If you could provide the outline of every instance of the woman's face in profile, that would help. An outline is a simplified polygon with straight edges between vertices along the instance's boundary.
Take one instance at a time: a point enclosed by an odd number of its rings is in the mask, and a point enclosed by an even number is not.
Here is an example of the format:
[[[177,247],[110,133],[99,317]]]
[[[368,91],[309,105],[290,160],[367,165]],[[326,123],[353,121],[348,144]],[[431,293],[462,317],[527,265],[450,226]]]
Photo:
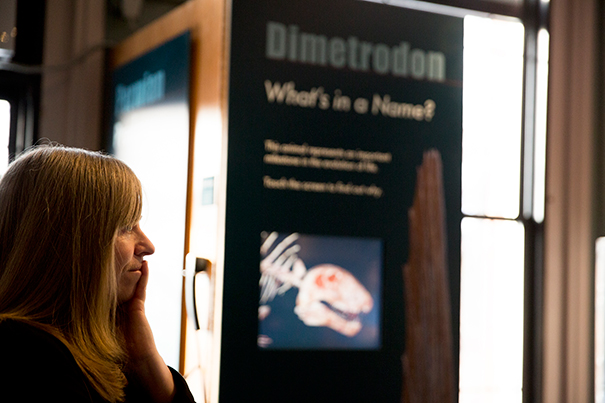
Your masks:
[[[127,227],[119,229],[116,237],[115,246],[115,266],[118,283],[118,302],[121,303],[130,300],[134,294],[137,284],[142,274],[140,270],[145,256],[153,254],[155,250],[154,246],[137,224],[132,227]]]

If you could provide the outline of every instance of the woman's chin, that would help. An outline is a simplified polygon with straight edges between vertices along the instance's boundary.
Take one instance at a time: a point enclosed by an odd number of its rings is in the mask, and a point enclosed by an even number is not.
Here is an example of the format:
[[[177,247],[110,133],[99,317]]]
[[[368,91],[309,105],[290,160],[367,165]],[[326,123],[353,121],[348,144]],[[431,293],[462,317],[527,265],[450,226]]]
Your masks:
[[[142,275],[140,269],[135,271],[130,271],[123,273],[120,279],[118,291],[118,303],[123,303],[130,300],[134,295],[136,288],[138,282]]]

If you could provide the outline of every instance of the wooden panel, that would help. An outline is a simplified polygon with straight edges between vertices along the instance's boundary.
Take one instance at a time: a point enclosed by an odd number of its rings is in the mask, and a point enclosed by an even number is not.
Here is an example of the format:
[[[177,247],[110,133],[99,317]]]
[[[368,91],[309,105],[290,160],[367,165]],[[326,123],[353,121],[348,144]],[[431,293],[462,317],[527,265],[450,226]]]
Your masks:
[[[197,31],[199,23],[199,18],[198,13],[200,1],[189,1],[160,18],[139,30],[112,49],[109,59],[109,66],[111,70],[129,62],[157,46],[178,35],[189,29],[193,30],[192,31],[192,41],[199,39],[199,34],[195,35],[193,31]]]
[[[192,41],[191,110],[191,126],[195,132],[192,140],[191,159],[194,163],[191,168],[193,173],[190,177],[192,189],[201,185],[202,180],[208,173],[207,169],[218,174],[215,180],[215,185],[218,228],[197,228],[205,227],[207,223],[196,223],[190,231],[190,249],[195,252],[208,249],[195,243],[200,242],[203,236],[198,237],[198,232],[214,232],[217,239],[217,248],[211,276],[212,302],[213,311],[210,315],[209,331],[211,344],[206,346],[209,357],[209,366],[204,374],[206,402],[218,402],[219,384],[221,333],[224,227],[225,195],[226,189],[227,111],[228,53],[228,38],[229,26],[227,21],[229,0],[199,0],[197,14],[198,18],[199,40]],[[216,152],[219,166],[209,168],[206,161],[209,152]],[[200,206],[200,200],[192,200],[192,206]],[[195,335],[191,333],[184,336],[188,340]],[[199,196],[199,190],[192,193]],[[188,358],[184,357],[186,366]]]

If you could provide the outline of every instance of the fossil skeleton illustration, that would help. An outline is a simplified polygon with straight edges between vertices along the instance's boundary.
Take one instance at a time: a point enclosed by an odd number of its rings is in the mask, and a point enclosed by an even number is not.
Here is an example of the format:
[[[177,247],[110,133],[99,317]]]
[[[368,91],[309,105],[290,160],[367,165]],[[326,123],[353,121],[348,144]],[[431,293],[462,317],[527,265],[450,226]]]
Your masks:
[[[348,270],[333,264],[319,264],[307,270],[304,262],[299,257],[300,246],[296,242],[299,236],[296,232],[291,234],[276,245],[278,234],[274,232],[267,236],[261,247],[261,253],[262,259],[260,265],[261,278],[259,284],[261,289],[259,313],[259,319],[263,320],[271,312],[267,303],[271,301],[278,295],[282,295],[293,287],[299,288],[294,311],[299,319],[308,326],[325,326],[349,337],[356,336],[363,327],[359,315],[371,312],[374,303],[371,295],[361,283]]]

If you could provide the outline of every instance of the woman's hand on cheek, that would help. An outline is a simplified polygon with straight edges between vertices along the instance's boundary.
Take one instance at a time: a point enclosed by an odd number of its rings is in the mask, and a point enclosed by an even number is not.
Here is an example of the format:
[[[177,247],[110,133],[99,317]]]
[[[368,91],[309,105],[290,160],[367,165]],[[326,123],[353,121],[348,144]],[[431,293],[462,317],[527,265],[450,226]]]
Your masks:
[[[125,315],[122,325],[128,354],[129,354],[130,361],[143,359],[150,354],[157,352],[150,327],[145,314],[145,309],[146,289],[149,277],[149,270],[147,262],[145,260],[141,267],[141,276],[136,286],[133,296],[130,300],[124,302],[122,307]]]
[[[174,384],[172,375],[157,350],[151,329],[145,314],[145,308],[146,288],[149,276],[148,262],[143,262],[141,269],[142,274],[137,284],[133,297],[129,300],[124,302],[122,308],[125,314],[122,322],[122,326],[128,357],[128,362],[126,370],[129,381],[133,381],[148,392],[149,396],[156,402],[170,402],[174,393]]]

